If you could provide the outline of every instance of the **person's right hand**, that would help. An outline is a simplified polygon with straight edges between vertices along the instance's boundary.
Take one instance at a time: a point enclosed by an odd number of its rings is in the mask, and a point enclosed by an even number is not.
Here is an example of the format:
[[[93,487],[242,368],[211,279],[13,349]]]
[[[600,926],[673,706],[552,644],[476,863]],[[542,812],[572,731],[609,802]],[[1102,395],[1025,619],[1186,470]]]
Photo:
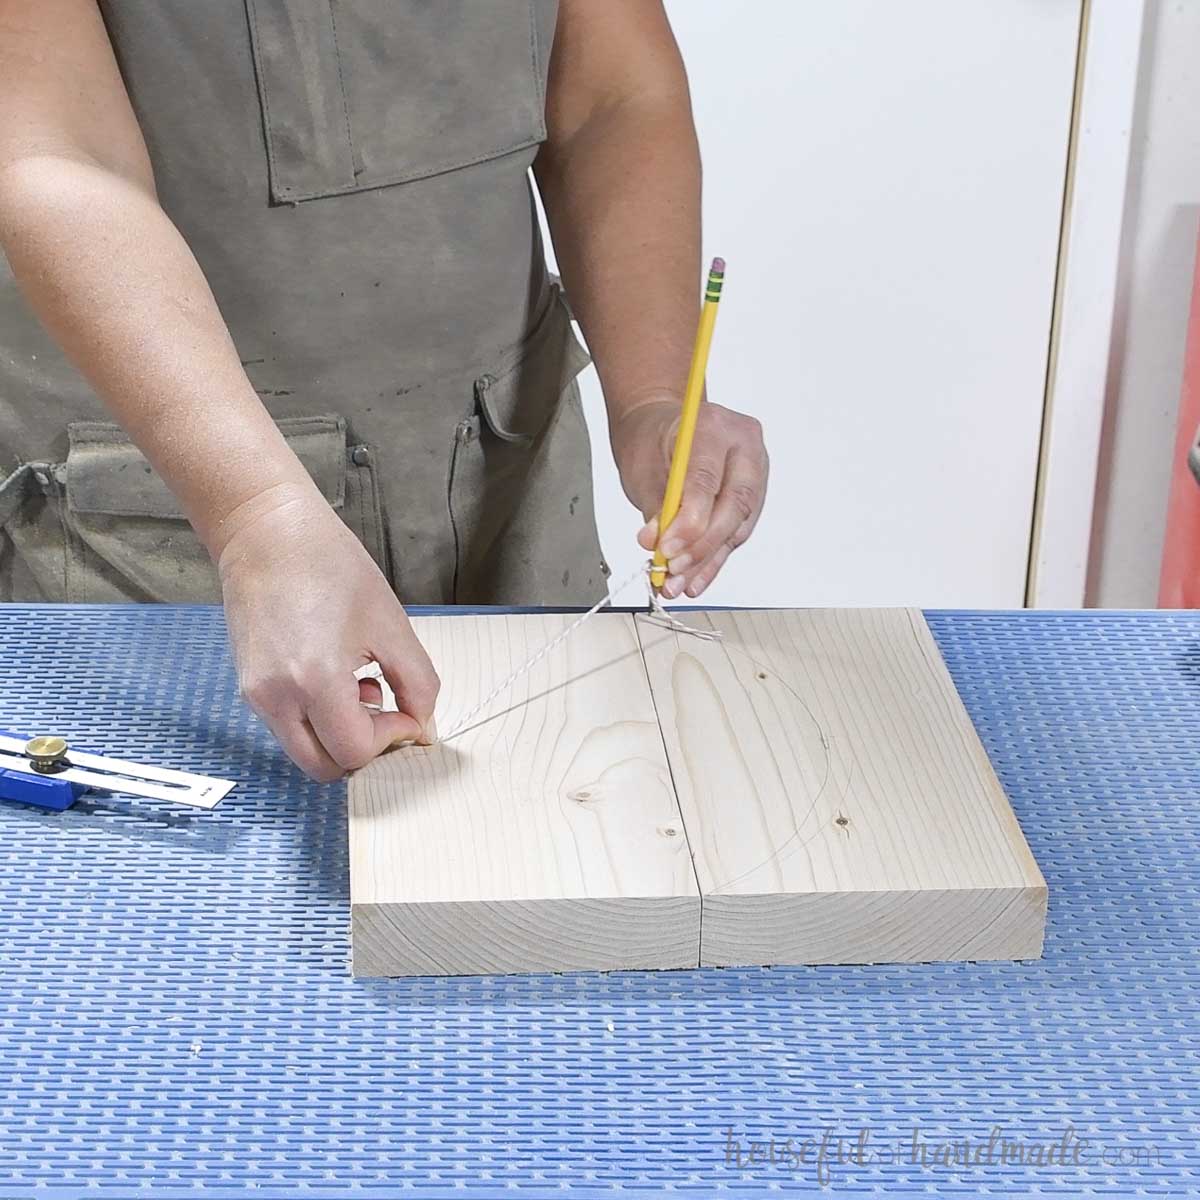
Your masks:
[[[252,514],[238,514],[217,558],[227,623],[242,695],[267,724],[291,759],[315,780],[329,781],[365,764],[398,741],[435,741],[433,710],[441,683],[403,608],[371,557],[317,491],[288,486],[257,500]],[[378,684],[355,680],[354,670],[377,661],[396,698],[400,712],[370,712],[361,701],[378,699]]]

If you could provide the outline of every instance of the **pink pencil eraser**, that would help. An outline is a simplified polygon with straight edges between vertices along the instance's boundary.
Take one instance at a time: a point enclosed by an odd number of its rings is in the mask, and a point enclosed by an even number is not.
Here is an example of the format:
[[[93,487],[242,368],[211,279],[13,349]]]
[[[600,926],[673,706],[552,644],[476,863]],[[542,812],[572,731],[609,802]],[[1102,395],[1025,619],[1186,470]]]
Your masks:
[[[716,273],[720,274],[724,274],[725,270],[725,259],[716,256],[713,261],[711,270]]]

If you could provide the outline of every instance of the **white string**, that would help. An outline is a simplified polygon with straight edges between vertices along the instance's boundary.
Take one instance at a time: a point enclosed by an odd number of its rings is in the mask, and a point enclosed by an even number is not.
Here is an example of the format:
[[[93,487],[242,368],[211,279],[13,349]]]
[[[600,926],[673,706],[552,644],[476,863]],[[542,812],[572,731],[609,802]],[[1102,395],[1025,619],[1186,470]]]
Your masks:
[[[677,632],[684,633],[705,641],[716,641],[721,639],[722,633],[716,629],[704,630],[688,625],[678,619],[662,605],[661,598],[652,584],[648,589],[649,595],[649,620]]]
[[[437,739],[439,743],[444,743],[463,731],[485,710],[554,649],[572,635],[587,621],[639,578],[646,577],[651,619],[676,631],[694,635],[705,640],[720,639],[720,632],[695,629],[678,620],[664,608],[650,580],[652,561],[648,560],[621,582],[610,586],[605,596],[570,624],[455,722],[451,728]]]

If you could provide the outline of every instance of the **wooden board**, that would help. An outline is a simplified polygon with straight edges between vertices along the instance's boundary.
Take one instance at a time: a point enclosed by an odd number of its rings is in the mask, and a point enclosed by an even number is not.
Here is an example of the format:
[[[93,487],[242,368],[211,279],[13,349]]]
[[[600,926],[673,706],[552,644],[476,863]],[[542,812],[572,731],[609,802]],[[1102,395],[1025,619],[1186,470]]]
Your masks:
[[[688,613],[689,624],[722,631],[723,641],[705,642],[638,617],[639,634],[702,894],[702,964],[833,963],[1032,958],[1040,956],[1047,897],[1046,886],[920,612],[894,609]]]
[[[349,790],[354,973],[361,975],[439,974],[744,964],[1016,959],[1040,956],[1047,889],[920,612],[896,609],[692,613],[689,624],[722,632],[722,641],[706,642],[644,618],[602,613],[541,660],[467,729],[441,746],[394,751],[354,775]],[[444,680],[437,720],[443,731],[565,628],[568,616],[418,617],[416,625]]]
[[[463,733],[438,746],[392,751],[352,776],[349,786],[353,968],[355,975],[459,974],[696,966],[701,905],[633,621],[628,615],[602,614],[536,666]],[[570,618],[557,615],[416,618],[414,622],[444,681],[436,718],[443,731],[559,632]]]

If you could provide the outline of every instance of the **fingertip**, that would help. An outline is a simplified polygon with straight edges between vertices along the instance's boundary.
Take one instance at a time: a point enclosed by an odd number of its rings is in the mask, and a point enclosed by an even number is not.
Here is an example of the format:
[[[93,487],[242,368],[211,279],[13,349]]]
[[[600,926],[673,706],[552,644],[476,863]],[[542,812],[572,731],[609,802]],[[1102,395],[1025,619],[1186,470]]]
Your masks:
[[[424,741],[423,730],[431,723],[441,688],[441,680],[423,647],[417,642],[420,653],[407,659],[396,658],[385,665],[385,678],[392,688],[398,710],[418,732],[411,740]]]
[[[433,692],[418,703],[414,703],[407,709],[407,713],[416,725],[422,732],[422,739],[426,737],[426,732],[431,729],[435,731],[433,740],[436,740],[435,712],[437,700],[437,692]]]

